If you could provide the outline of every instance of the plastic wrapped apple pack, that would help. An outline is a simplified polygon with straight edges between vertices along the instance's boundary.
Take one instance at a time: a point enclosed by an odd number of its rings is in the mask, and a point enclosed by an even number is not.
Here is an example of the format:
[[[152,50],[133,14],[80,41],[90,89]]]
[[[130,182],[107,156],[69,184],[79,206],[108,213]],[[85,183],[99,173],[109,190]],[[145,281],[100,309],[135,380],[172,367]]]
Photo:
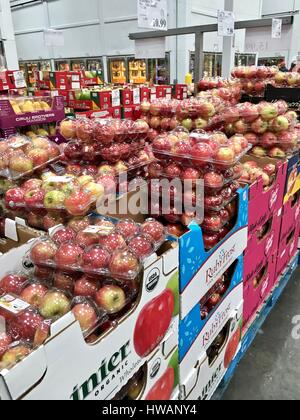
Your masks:
[[[96,119],[92,120],[85,118],[79,119],[67,119],[61,122],[59,126],[60,134],[67,140],[78,140],[84,143],[91,144],[95,143],[99,148],[102,147],[106,149],[115,144],[119,144],[135,142],[142,142],[146,140],[148,134],[149,126],[146,121],[142,120],[133,121],[131,120],[107,119]]]
[[[216,283],[212,288],[202,299],[200,303],[201,311],[201,319],[204,320],[208,318],[210,314],[218,305],[220,303],[227,292],[230,286],[231,280],[230,276],[226,272]]]
[[[277,174],[277,166],[272,163],[265,164],[264,166],[260,166],[256,161],[250,160],[251,158],[249,157],[249,160],[243,164],[243,172],[239,180],[241,183],[245,183],[250,185],[255,182],[261,177],[262,177],[264,188],[267,189],[271,188],[276,178]]]
[[[242,89],[242,84],[239,80],[235,79],[224,79],[220,77],[209,77],[199,80],[198,87],[200,94],[198,94],[198,97],[203,97],[204,99],[203,93],[209,91],[213,95],[218,97],[233,104],[241,99]]]
[[[176,117],[176,110],[180,102],[175,99],[158,99],[151,102],[143,101],[140,106],[140,109],[143,115],[142,119],[148,123],[152,130],[161,131],[170,131],[175,129],[179,124]]]
[[[32,262],[38,266],[67,271],[81,272],[93,276],[104,276],[116,279],[133,280],[138,276],[142,268],[141,263],[159,248],[166,238],[164,226],[155,220],[150,219],[140,226],[131,221],[122,221],[116,224],[109,221],[100,219],[94,225],[88,226],[76,233],[72,228],[58,228],[51,233],[51,237],[39,239],[33,244],[29,257]]]
[[[190,135],[184,128],[180,127],[168,134],[164,134],[157,137],[152,144],[154,156],[159,160],[170,160],[181,163],[186,166],[190,166],[201,169],[209,164],[218,170],[225,170],[235,166],[239,161],[252,147],[244,136],[231,142],[224,134],[218,133],[213,133],[209,134],[202,130],[194,130]]]
[[[60,148],[46,137],[36,137],[32,139],[21,135],[14,135],[5,140],[0,141],[0,177],[1,177],[15,181],[31,174],[35,171],[44,168],[50,163],[59,159],[62,155]]]
[[[233,69],[232,74],[231,72],[232,77],[239,79],[253,79],[266,80],[272,78],[274,78],[277,73],[279,73],[279,70],[277,66],[238,66]]]

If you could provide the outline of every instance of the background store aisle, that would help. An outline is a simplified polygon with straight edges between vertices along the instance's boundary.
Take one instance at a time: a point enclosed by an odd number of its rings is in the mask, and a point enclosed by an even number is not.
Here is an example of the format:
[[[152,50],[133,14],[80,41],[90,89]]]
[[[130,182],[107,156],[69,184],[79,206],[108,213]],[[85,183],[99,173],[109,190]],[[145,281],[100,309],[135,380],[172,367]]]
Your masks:
[[[292,323],[293,318],[298,315],[300,316],[300,270],[299,268],[290,282],[278,303],[274,308],[266,322],[263,326],[261,334],[257,336],[252,346],[238,368],[232,381],[224,396],[223,400],[298,400],[300,397],[300,339],[296,340],[292,335],[292,332],[295,327]]]

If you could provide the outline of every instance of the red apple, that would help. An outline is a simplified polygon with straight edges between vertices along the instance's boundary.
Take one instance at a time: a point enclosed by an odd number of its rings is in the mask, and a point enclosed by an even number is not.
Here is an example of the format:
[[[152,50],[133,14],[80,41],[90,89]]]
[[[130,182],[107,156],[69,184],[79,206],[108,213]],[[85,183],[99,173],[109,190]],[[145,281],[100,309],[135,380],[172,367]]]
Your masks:
[[[266,165],[263,169],[264,172],[271,177],[272,176],[276,174],[276,165],[272,164],[267,164],[269,165]]]
[[[136,236],[132,239],[130,241],[128,245],[129,249],[133,252],[141,259],[148,257],[153,253],[154,249],[152,244],[150,240],[143,236],[139,235],[140,236]]]
[[[132,277],[137,275],[140,268],[139,262],[135,255],[125,250],[123,251],[118,251],[114,253],[110,261],[109,266],[110,271],[113,276],[124,278],[128,277]]]
[[[39,307],[40,304],[42,299],[47,292],[48,288],[42,284],[38,283],[33,283],[24,288],[20,295],[21,299],[22,299],[31,305],[37,307]]]
[[[78,267],[80,266],[82,260],[83,250],[79,245],[73,244],[65,243],[67,244],[62,244],[57,251],[55,257],[55,261],[57,265],[59,268]]]
[[[89,210],[92,202],[92,196],[89,192],[81,191],[75,191],[75,192],[71,194],[66,198],[65,202],[65,206],[67,210],[71,215],[76,216],[82,216],[86,214]]]
[[[20,295],[21,291],[28,279],[25,275],[17,274],[8,274],[0,280],[0,294],[8,293],[12,293],[16,295]]]
[[[28,158],[30,158],[32,162],[34,167],[37,167],[46,164],[49,160],[49,155],[47,151],[48,150],[40,149],[32,149],[28,154]]]
[[[12,209],[19,205],[24,205],[24,190],[20,188],[15,188],[8,190],[5,195],[5,204],[8,209]]]
[[[204,176],[204,182],[206,187],[213,189],[218,189],[222,188],[224,184],[224,180],[223,176],[219,173],[215,172],[207,172]]]
[[[247,139],[248,142],[254,146],[258,144],[259,144],[259,139],[257,135],[258,134],[252,133],[247,133],[243,136]]]
[[[230,164],[234,164],[235,157],[235,153],[232,149],[232,148],[225,146],[224,146],[219,149],[219,151],[215,154],[214,158],[218,163],[222,164],[226,164],[226,165]]]
[[[219,242],[219,237],[217,233],[205,233],[204,231],[203,236],[204,246],[206,250],[210,250],[214,248]]]
[[[11,343],[12,343],[12,339],[8,334],[4,333],[0,333],[0,360],[2,357],[8,349]]]
[[[86,301],[86,302],[79,303],[75,305],[72,309],[72,312],[75,318],[79,323],[82,330],[87,332],[93,328],[96,327],[98,320],[98,316],[96,310],[90,302]]]
[[[90,247],[90,246],[98,244],[99,238],[98,234],[97,233],[93,233],[82,231],[80,231],[77,235],[75,240],[76,244],[80,245],[83,249]]]
[[[41,188],[43,183],[42,180],[38,179],[31,179],[23,183],[21,188],[26,192],[40,189]]]
[[[212,158],[213,154],[213,151],[210,145],[206,143],[197,142],[193,147],[191,151],[191,156],[196,159],[204,160],[208,160]]]
[[[88,119],[81,119],[77,121],[77,123],[76,134],[78,139],[83,141],[87,143],[93,140],[94,136],[94,125],[92,121]]]
[[[206,195],[205,194],[204,201],[204,207],[208,209],[212,209],[218,208],[222,206],[224,200],[221,194],[217,194],[212,196]]]
[[[99,238],[99,244],[106,248],[109,253],[111,253],[117,250],[123,249],[126,248],[126,242],[123,236],[119,233],[115,232],[111,233],[112,234],[101,236]]]
[[[53,284],[55,288],[73,294],[74,290],[74,281],[76,280],[76,276],[74,276],[74,273],[70,274],[71,273],[66,273],[59,271],[57,271],[54,276]]]
[[[53,261],[55,256],[56,256],[57,248],[55,244],[51,241],[49,240],[45,240],[43,241],[38,241],[32,248],[30,252],[30,256],[32,260],[33,263],[39,265],[43,265],[52,261]]]
[[[44,230],[48,231],[50,229],[54,227],[64,223],[64,218],[59,214],[53,214],[49,213],[45,215],[43,219],[43,224]]]
[[[69,228],[61,228],[54,233],[51,238],[56,245],[62,245],[60,244],[71,242],[75,240],[75,232]]]
[[[275,146],[278,142],[277,138],[275,134],[271,132],[265,132],[261,138],[260,143],[262,147],[266,148],[270,148]]]
[[[83,276],[83,277],[76,281],[74,285],[74,296],[78,296],[94,298],[96,293],[99,289],[99,282],[94,280],[93,279],[86,276]]]
[[[84,254],[83,255],[82,261],[84,270],[89,271],[94,271],[106,269],[108,266],[110,258],[110,255],[108,251],[99,246],[94,246],[91,248],[86,250]]]
[[[76,217],[78,218],[74,218],[68,223],[68,227],[74,231],[76,233],[78,233],[86,229],[90,226],[90,221],[88,217],[83,218],[81,217]]]
[[[180,237],[186,233],[186,229],[180,224],[178,223],[176,224],[169,224],[167,227],[168,234],[176,237]]]
[[[7,329],[8,333],[14,341],[25,340],[33,341],[35,336],[36,332],[43,322],[44,321],[43,317],[39,314],[37,310],[30,308],[28,308],[17,316],[16,316],[8,321]]]
[[[214,215],[206,215],[204,218],[202,226],[204,227],[210,231],[218,231],[223,225],[224,224],[220,216],[216,214],[212,214]]]
[[[165,236],[164,226],[160,223],[154,220],[148,220],[143,224],[141,228],[141,232],[146,236],[147,236],[151,237],[154,242],[160,242],[164,240]]]
[[[165,168],[165,174],[168,178],[172,179],[177,178],[181,178],[182,174],[182,168],[178,165],[175,163],[173,163],[169,165]]]
[[[138,234],[140,230],[140,227],[134,222],[130,220],[123,220],[125,221],[120,221],[117,226],[117,229],[121,234],[124,238],[130,238]]]

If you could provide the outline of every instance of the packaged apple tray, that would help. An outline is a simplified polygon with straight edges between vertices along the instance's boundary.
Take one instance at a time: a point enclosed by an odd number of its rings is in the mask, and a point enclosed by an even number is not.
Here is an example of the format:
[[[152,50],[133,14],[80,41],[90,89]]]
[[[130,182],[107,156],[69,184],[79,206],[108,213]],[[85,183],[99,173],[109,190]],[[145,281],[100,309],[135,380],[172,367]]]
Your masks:
[[[233,168],[239,162],[241,158],[251,150],[252,146],[244,136],[237,137],[234,139],[228,139],[224,133],[218,132],[207,133],[202,130],[195,130],[191,133],[187,132],[183,127],[179,127],[172,132],[159,135],[152,143],[153,154],[159,160],[166,160],[181,163],[186,166],[201,169],[210,165],[212,169],[224,171],[229,168]]]
[[[63,154],[60,148],[46,137],[38,137],[31,139],[28,137],[20,135],[12,135],[8,139],[0,140],[0,177],[13,181],[17,181],[27,176],[30,176],[33,172],[41,169],[63,157]]]
[[[70,227],[58,227],[52,232],[51,237],[34,243],[29,254],[24,257],[24,267],[35,266],[26,273],[9,273],[0,280],[0,315],[5,321],[5,332],[0,333],[0,369],[12,367],[10,363],[14,354],[20,356],[12,360],[18,361],[27,356],[33,349],[42,344],[49,337],[52,323],[71,311],[79,322],[84,336],[88,342],[96,339],[108,330],[117,326],[118,320],[128,312],[135,304],[140,291],[141,271],[143,260],[159,249],[166,240],[165,227],[153,219],[146,220],[142,225],[129,220],[117,221],[113,219],[91,218],[82,221],[74,230]]]
[[[58,161],[48,166],[42,174],[37,178],[31,178],[27,177],[20,186],[11,185],[5,194],[5,205],[8,210],[45,211],[59,211],[71,216],[84,216],[100,205],[111,198],[113,199],[135,188],[135,182],[138,182],[144,175],[144,169],[153,159],[152,154],[144,151],[132,157],[129,163],[119,162],[114,165],[103,163],[98,167],[94,165],[68,165],[66,162]]]

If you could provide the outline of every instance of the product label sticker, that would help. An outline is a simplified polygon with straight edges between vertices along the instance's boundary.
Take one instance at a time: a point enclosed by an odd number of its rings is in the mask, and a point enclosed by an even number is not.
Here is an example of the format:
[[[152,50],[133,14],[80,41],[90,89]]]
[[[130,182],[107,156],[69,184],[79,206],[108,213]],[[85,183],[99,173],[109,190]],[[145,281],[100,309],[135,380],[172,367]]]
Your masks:
[[[22,147],[30,143],[29,142],[26,138],[21,138],[19,139],[14,142],[10,144],[10,147],[13,149],[17,149]]]
[[[90,226],[83,231],[84,233],[93,234],[99,234],[103,236],[107,236],[108,235],[112,232],[114,228],[109,226]]]
[[[64,183],[68,183],[73,181],[73,179],[72,177],[64,176],[49,176],[51,177],[47,178],[47,182],[57,184]]]
[[[22,300],[11,295],[8,294],[3,296],[0,299],[0,308],[2,308],[13,314],[17,315],[27,309],[30,305]]]

